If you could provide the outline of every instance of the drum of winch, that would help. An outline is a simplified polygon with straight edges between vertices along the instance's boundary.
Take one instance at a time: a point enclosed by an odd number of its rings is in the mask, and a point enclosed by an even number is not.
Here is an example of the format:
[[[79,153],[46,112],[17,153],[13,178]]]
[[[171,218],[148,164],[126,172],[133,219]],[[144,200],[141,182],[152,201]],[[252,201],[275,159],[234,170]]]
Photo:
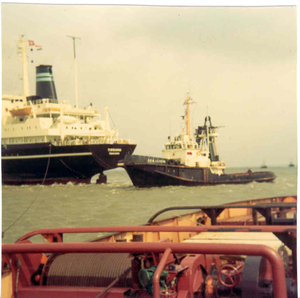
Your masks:
[[[128,267],[131,267],[131,262],[132,258],[129,254],[119,253],[121,254],[109,253],[87,253],[83,254],[69,253],[70,254],[54,255],[50,257],[44,267],[42,278],[42,282],[44,285],[59,286],[66,286],[87,287],[91,286],[96,287],[106,287],[122,274]],[[128,276],[121,277],[117,284],[113,287],[131,287],[132,283],[131,278],[131,271],[126,275]]]

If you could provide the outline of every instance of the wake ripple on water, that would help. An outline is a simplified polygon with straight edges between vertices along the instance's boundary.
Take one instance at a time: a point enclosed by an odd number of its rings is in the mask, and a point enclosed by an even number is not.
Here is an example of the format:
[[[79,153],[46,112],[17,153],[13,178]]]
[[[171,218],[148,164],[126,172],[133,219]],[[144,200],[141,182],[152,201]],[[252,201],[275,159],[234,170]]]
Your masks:
[[[136,225],[145,223],[155,213],[164,208],[172,206],[193,206],[214,205],[253,199],[297,194],[297,169],[273,168],[277,178],[274,183],[252,183],[244,185],[225,185],[192,187],[176,186],[171,186],[156,188],[138,189],[133,186],[128,176],[120,175],[120,171],[107,171],[108,183],[104,185],[90,184],[78,184],[70,183],[66,185],[58,184],[47,186],[38,185],[34,186],[2,186],[2,226],[4,230],[16,220],[32,202],[36,198],[34,203],[20,220],[6,232],[2,242],[7,243],[13,242],[22,235],[32,230],[43,228],[117,225]],[[66,236],[67,241],[81,240],[82,234],[78,236],[73,235]],[[86,240],[92,239],[99,235],[90,235],[82,238]],[[238,168],[235,172],[241,171]]]

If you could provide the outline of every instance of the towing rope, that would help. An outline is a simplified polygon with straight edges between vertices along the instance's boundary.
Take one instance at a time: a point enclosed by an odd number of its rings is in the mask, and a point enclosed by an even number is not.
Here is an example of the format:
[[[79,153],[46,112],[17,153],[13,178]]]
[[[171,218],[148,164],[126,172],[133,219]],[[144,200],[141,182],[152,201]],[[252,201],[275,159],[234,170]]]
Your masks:
[[[96,161],[97,159],[99,163],[103,168],[108,169],[112,169],[112,166],[111,166],[98,156],[90,149],[90,145],[87,145],[88,149],[92,154],[92,155]]]
[[[113,167],[108,164],[95,154],[89,149],[92,153],[93,157],[98,160],[99,164],[102,164],[102,166],[106,167],[106,170],[113,169],[114,169]],[[124,173],[116,172],[121,176],[127,178],[128,178],[128,175],[125,175]]]
[[[68,169],[76,174],[82,176],[80,177],[85,178],[87,177],[83,174],[75,170],[70,167],[61,159],[60,158],[60,162]]]
[[[29,210],[36,200],[41,190],[40,188],[40,191],[39,191],[34,199],[21,215],[7,228],[2,232],[2,238],[3,238],[6,231],[7,231],[19,221],[26,213]],[[50,163],[51,147],[52,144],[50,142],[49,151],[49,155],[46,169],[44,177],[42,182],[42,186],[44,185],[48,172],[49,167]]]
[[[128,267],[125,271],[110,284],[101,292],[103,293],[101,293],[94,298],[100,298],[110,289],[120,280],[120,278],[124,277],[131,271],[131,267]]]

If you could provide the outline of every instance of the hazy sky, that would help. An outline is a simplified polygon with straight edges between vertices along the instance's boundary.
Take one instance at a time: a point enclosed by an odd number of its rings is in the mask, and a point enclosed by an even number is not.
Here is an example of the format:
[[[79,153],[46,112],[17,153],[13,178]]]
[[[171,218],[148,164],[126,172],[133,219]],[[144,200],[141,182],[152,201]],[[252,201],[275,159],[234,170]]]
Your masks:
[[[21,60],[17,55],[17,43],[21,34],[42,47],[42,51],[28,52],[31,94],[35,94],[35,66],[41,64],[52,64],[58,100],[69,100],[75,105],[75,100],[72,40],[67,35],[80,37],[76,44],[79,90],[79,105],[83,107],[91,103],[104,115],[104,107],[109,107],[113,122],[123,138],[129,138],[137,143],[135,154],[161,156],[162,147],[168,136],[182,130],[181,116],[185,113],[183,103],[188,91],[196,103],[191,108],[193,128],[203,124],[207,111],[211,117],[213,125],[222,126],[217,142],[220,157],[228,167],[251,167],[260,166],[264,159],[268,165],[288,165],[291,159],[297,161],[297,132],[296,65],[297,43],[295,6],[275,7],[166,7],[142,6],[63,5],[12,4],[2,3],[2,88],[4,94],[18,94],[22,92],[21,71]]]

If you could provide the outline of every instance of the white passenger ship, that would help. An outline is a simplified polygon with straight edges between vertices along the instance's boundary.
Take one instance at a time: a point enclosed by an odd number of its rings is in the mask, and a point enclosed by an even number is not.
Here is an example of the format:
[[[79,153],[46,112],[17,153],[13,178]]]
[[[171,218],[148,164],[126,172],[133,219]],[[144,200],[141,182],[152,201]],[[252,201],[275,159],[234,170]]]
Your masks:
[[[36,69],[36,95],[28,96],[27,78],[23,80],[23,96],[15,96],[3,95],[2,102],[2,183],[7,184],[32,184],[39,183],[50,184],[56,182],[60,183],[75,182],[90,183],[91,179],[95,174],[100,173],[98,182],[107,182],[103,171],[117,167],[117,162],[134,151],[136,144],[119,138],[117,129],[110,127],[108,108],[105,109],[105,117],[102,121],[99,112],[93,108],[92,104],[84,108],[72,107],[68,101],[58,102],[51,65],[38,65]],[[27,70],[26,59],[23,59],[23,77]],[[21,37],[22,51],[26,51],[25,40]]]

